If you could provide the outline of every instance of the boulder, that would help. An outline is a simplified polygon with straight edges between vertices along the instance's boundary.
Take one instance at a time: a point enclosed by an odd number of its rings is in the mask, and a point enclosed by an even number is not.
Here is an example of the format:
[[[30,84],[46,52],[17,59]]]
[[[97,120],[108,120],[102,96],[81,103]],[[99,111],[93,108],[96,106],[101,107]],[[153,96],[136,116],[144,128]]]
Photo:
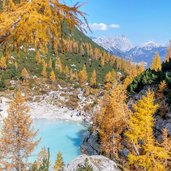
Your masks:
[[[82,155],[78,157],[71,162],[71,163],[64,167],[64,171],[76,171],[80,166],[84,166],[85,164],[86,159],[88,161],[88,165],[90,165],[92,167],[93,171],[121,171],[118,167],[115,161],[109,159],[101,155],[94,155],[92,156]]]

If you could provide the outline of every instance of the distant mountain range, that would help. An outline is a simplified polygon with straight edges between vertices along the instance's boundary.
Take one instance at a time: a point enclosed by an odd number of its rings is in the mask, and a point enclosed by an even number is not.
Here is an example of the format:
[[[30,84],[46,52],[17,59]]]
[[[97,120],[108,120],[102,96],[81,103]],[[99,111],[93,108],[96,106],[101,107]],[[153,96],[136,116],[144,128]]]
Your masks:
[[[146,42],[141,45],[137,46],[133,46],[130,40],[125,36],[121,35],[121,36],[108,37],[104,37],[92,38],[92,40],[104,48],[112,54],[138,63],[141,62],[145,62],[148,66],[150,65],[155,53],[158,52],[159,52],[162,61],[165,57],[167,52],[167,45],[162,45],[152,41]]]

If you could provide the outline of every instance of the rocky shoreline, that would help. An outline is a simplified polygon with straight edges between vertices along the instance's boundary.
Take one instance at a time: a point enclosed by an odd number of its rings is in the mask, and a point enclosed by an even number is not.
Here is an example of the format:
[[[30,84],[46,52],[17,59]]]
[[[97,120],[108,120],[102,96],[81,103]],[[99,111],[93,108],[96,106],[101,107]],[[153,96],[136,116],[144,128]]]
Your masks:
[[[78,94],[73,97],[73,95],[71,92],[67,92],[67,93],[61,90],[59,91],[50,91],[49,93],[38,96],[29,97],[27,101],[28,104],[30,108],[30,114],[33,119],[37,119],[64,120],[77,121],[82,122],[86,122],[88,123],[91,119],[91,114],[84,110],[85,105],[91,105],[94,101],[89,98],[84,97],[82,91],[80,90],[79,89]],[[1,96],[0,99],[0,120],[1,120],[7,116],[7,110],[9,106],[10,102],[12,98]],[[72,100],[70,99],[73,98]]]
[[[28,104],[30,108],[30,114],[33,119],[55,119],[64,120],[79,121],[83,121],[85,120],[85,116],[81,114],[78,110],[72,110],[66,107],[61,107],[57,106],[47,103],[45,102],[47,101],[43,101],[41,102],[29,102]],[[7,116],[7,111],[10,101],[9,99],[3,97],[3,98],[1,97],[0,109],[0,113],[1,117],[0,118],[1,120]]]

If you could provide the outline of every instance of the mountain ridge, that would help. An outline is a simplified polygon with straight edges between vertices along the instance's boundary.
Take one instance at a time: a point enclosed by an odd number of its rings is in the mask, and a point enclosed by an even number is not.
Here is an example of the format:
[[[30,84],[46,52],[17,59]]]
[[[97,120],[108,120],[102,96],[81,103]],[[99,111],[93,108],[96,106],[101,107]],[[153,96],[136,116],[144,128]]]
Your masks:
[[[128,60],[139,63],[140,62],[145,62],[148,66],[151,63],[155,53],[158,52],[161,58],[163,61],[166,55],[167,48],[167,44],[164,45],[164,44],[157,43],[153,41],[148,41],[136,46],[133,46],[131,42],[126,36],[122,35],[116,35],[118,36],[108,37],[103,37],[93,38],[92,40],[104,48],[109,52],[114,55],[119,56]]]

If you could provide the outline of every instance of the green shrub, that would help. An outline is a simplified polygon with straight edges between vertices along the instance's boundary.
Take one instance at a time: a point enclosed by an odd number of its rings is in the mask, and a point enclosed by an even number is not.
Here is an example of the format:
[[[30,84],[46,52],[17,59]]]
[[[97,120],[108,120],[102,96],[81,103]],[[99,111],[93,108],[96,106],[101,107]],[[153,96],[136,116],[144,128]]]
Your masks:
[[[93,169],[91,165],[89,165],[88,160],[86,157],[85,161],[84,166],[79,166],[77,170],[78,171],[93,171]]]
[[[170,72],[166,72],[165,76],[166,74],[166,82],[168,86],[168,88],[171,88],[171,73]]]
[[[4,79],[1,79],[0,82],[0,91],[6,90],[4,89],[6,88]]]
[[[129,91],[127,92],[134,93],[138,92],[146,85],[150,85],[159,84],[161,80],[163,80],[164,79],[163,74],[161,71],[156,72],[156,71],[149,69],[147,69],[147,70],[143,72],[143,73],[136,77],[135,78],[132,83],[128,86],[127,90]]]
[[[15,87],[11,86],[7,89],[11,90],[15,90]]]
[[[166,71],[164,72],[171,70],[171,59],[167,62],[163,62],[162,65],[162,71]]]

